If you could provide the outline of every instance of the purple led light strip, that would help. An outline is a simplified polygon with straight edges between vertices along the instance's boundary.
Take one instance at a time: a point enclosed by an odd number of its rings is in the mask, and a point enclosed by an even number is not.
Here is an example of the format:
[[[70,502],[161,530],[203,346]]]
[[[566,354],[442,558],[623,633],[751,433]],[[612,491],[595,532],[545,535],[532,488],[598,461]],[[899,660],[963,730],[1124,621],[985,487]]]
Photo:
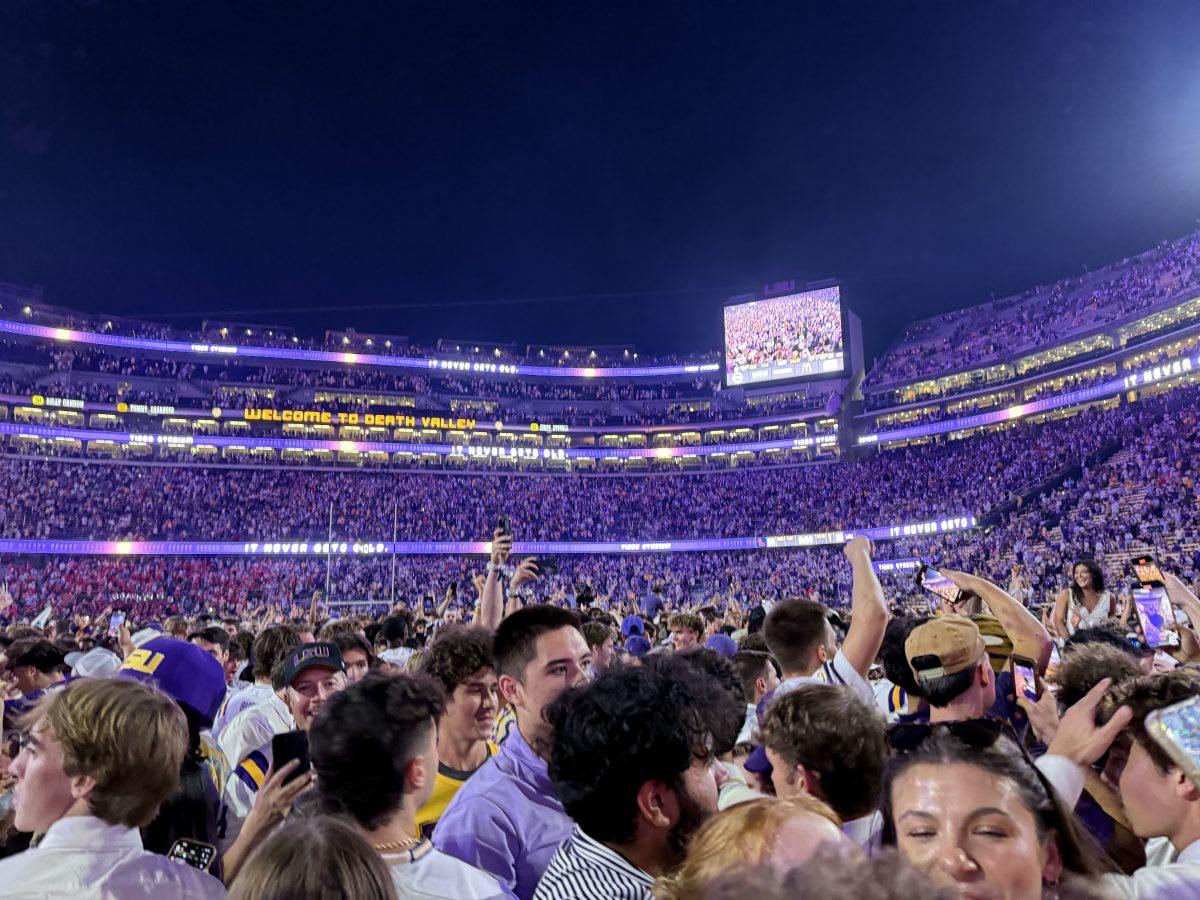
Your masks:
[[[538,378],[642,378],[719,372],[721,366],[717,363],[663,366],[617,367],[570,367],[536,366],[479,362],[442,358],[404,357],[379,354],[267,347],[167,340],[104,334],[0,319],[0,332],[99,346],[226,358],[297,360],[334,363],[340,365],[363,365],[486,376],[520,375]]]
[[[347,540],[328,542],[312,540],[259,541],[121,541],[26,540],[0,539],[0,553],[35,555],[152,556],[244,556],[322,559],[327,553],[341,557],[408,555],[476,555],[490,552],[489,542],[448,541],[404,542]],[[564,541],[515,542],[512,552],[520,554],[633,554],[741,550],[800,549],[843,544],[857,534],[864,534],[876,542],[906,537],[942,534],[974,528],[977,520],[972,516],[958,516],[918,523],[809,534],[710,539],[588,542]]]

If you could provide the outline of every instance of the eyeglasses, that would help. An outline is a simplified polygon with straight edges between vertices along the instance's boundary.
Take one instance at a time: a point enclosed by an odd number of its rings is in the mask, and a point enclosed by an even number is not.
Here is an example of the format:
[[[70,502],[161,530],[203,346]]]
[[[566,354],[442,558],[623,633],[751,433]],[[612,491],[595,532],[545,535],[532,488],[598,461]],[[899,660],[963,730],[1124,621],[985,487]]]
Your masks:
[[[910,753],[939,731],[945,731],[958,740],[970,747],[980,749],[991,747],[1005,731],[1007,724],[1002,718],[985,717],[954,722],[943,722],[935,723],[923,722],[903,723],[892,726],[887,733],[888,740],[893,751],[900,753]]]

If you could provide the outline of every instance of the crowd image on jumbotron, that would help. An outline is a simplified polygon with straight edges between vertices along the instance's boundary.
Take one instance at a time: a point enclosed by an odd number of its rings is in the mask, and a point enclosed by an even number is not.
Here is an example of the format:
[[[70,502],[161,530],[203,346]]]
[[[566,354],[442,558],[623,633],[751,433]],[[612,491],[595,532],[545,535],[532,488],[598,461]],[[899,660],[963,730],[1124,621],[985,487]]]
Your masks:
[[[731,384],[835,373],[842,371],[844,349],[842,308],[839,286],[802,293],[727,305],[724,311],[725,341],[725,364]]]
[[[0,13],[0,870],[0,900],[1187,900],[1200,898],[1200,69],[1200,8],[1182,4],[877,4],[866,17],[848,4],[690,4],[686,18],[660,4],[289,4],[287,12],[220,1],[206,4],[24,3]]]

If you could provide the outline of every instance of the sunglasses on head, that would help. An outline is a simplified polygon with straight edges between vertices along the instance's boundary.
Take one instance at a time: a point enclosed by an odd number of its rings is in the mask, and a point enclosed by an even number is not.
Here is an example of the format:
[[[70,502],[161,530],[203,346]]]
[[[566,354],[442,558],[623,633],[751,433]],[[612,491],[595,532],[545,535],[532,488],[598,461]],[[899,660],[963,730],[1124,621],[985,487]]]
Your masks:
[[[993,746],[1005,730],[1006,722],[1000,718],[987,717],[953,722],[941,722],[937,723],[921,722],[903,723],[892,726],[887,733],[889,744],[894,752],[907,753],[914,750],[939,731],[944,731],[968,746],[977,749],[984,749]]]

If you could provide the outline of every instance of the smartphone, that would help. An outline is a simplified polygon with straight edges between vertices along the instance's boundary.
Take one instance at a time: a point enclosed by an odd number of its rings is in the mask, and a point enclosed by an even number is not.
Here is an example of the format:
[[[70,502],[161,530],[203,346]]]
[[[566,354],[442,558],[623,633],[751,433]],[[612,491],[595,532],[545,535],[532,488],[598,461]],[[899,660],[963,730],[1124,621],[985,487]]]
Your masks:
[[[950,603],[960,600],[961,592],[950,579],[946,577],[928,564],[922,563],[918,573],[918,582],[920,586]]]
[[[498,520],[498,529],[502,535],[511,535],[511,531],[509,519],[507,516],[500,516]]]
[[[432,597],[426,595],[423,600],[423,611],[426,613],[432,613],[435,609],[435,605]]]
[[[1165,588],[1159,586],[1135,588],[1132,593],[1146,644],[1153,648],[1180,646],[1180,636],[1170,627],[1175,621],[1174,610],[1167,596]]]
[[[1192,696],[1176,704],[1152,712],[1147,715],[1144,726],[1147,733],[1168,755],[1195,785],[1200,786],[1200,696]]]
[[[1165,586],[1165,580],[1155,558],[1150,555],[1143,555],[1134,558],[1131,563],[1137,582],[1144,587],[1161,587]]]
[[[309,770],[311,766],[307,731],[290,731],[274,735],[272,739],[273,768],[276,772],[293,759],[299,760],[299,765],[289,773],[284,783],[289,783]]]
[[[559,563],[557,559],[553,557],[538,557],[535,562],[540,575],[544,576],[557,573],[559,569]]]
[[[110,616],[107,632],[107,636],[114,639],[119,637],[120,628],[126,623],[127,615],[126,611],[114,611]]]
[[[216,849],[213,845],[200,841],[188,838],[180,838],[175,841],[169,850],[167,855],[169,859],[177,860],[202,871],[208,871],[216,855]]]
[[[1036,674],[1036,666],[1033,660],[1013,654],[1011,657],[1015,688],[1018,696],[1023,696],[1031,701],[1035,702],[1040,699],[1042,693],[1041,686]]]
[[[456,582],[451,582],[448,589],[451,597],[457,597],[458,590]]]

